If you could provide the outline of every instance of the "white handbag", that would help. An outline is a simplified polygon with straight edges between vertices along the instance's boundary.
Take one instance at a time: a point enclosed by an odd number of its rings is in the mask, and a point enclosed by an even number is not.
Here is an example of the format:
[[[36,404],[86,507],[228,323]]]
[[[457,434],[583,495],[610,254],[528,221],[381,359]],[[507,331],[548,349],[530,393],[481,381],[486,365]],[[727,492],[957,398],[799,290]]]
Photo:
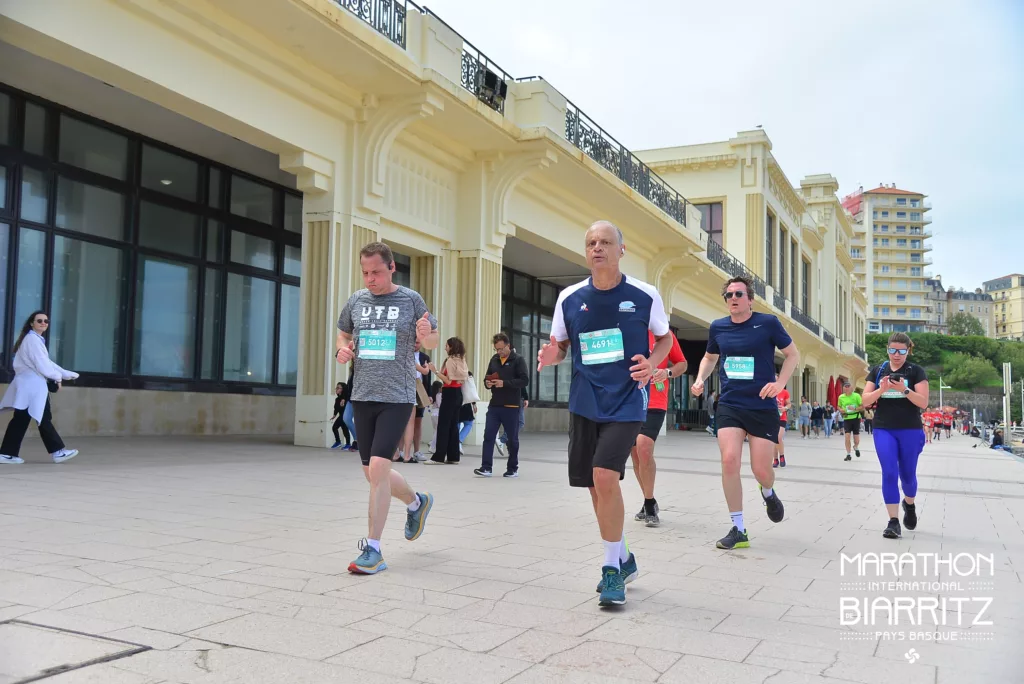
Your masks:
[[[475,403],[481,401],[474,378],[469,376],[462,384],[463,404]]]

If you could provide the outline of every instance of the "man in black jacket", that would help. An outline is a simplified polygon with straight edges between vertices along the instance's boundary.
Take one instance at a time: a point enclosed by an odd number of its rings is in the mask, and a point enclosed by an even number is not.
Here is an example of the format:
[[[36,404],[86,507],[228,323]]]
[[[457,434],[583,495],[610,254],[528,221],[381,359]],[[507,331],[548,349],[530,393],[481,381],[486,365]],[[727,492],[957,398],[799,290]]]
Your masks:
[[[485,387],[491,390],[491,398],[488,406],[482,452],[482,463],[480,468],[474,470],[474,474],[483,477],[492,477],[493,453],[499,427],[503,426],[508,439],[508,462],[504,477],[518,477],[519,419],[523,388],[529,385],[529,375],[525,359],[511,349],[509,338],[503,333],[499,333],[492,338],[495,354],[490,361],[485,376]]]

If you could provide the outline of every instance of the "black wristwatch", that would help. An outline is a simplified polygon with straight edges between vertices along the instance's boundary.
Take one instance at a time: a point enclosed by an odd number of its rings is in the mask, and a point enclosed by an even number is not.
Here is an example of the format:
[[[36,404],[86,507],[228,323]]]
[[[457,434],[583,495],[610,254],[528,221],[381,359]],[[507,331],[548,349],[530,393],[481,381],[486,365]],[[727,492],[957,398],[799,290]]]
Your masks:
[[[909,395],[911,391],[908,387],[907,389],[905,389],[903,393],[905,397],[906,396]]]
[[[671,368],[670,368],[668,369],[667,370],[667,376],[669,379],[673,378],[673,372]]]

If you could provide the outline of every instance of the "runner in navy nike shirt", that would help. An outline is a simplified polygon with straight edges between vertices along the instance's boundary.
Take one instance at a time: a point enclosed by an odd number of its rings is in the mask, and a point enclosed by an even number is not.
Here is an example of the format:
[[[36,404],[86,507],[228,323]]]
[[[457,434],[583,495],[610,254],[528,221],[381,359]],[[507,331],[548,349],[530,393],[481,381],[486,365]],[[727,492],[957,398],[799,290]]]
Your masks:
[[[784,507],[774,490],[773,453],[780,434],[776,398],[785,387],[799,361],[799,352],[777,316],[753,312],[753,287],[750,278],[734,277],[727,281],[723,294],[730,316],[712,321],[706,353],[690,391],[697,397],[703,394],[705,381],[720,360],[721,393],[716,417],[717,435],[721,453],[723,487],[732,522],[731,531],[716,544],[721,550],[750,547],[743,516],[740,470],[744,439],[749,438],[751,469],[760,486],[769,519],[779,523],[784,517]],[[774,360],[777,347],[786,359],[776,379]]]
[[[600,605],[620,605],[625,603],[625,583],[637,577],[636,558],[628,551],[623,535],[624,506],[619,481],[624,477],[625,465],[645,419],[648,396],[646,386],[658,364],[665,359],[673,344],[662,299],[655,287],[622,274],[618,264],[625,252],[622,233],[608,221],[598,221],[589,228],[585,237],[586,258],[592,274],[589,279],[562,291],[556,303],[549,342],[538,352],[538,369],[561,362],[571,350],[573,368],[569,402],[570,417],[569,486],[589,488],[605,549],[601,585]],[[652,350],[649,344],[648,330],[657,338]]]

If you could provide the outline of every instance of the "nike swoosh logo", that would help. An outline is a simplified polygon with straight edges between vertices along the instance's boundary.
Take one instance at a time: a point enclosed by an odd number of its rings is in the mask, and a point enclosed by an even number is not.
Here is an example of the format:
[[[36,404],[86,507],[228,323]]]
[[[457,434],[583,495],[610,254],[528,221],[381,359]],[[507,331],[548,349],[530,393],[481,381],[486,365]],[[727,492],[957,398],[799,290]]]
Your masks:
[[[754,329],[761,327],[761,325],[754,325],[753,328],[756,328]]]

